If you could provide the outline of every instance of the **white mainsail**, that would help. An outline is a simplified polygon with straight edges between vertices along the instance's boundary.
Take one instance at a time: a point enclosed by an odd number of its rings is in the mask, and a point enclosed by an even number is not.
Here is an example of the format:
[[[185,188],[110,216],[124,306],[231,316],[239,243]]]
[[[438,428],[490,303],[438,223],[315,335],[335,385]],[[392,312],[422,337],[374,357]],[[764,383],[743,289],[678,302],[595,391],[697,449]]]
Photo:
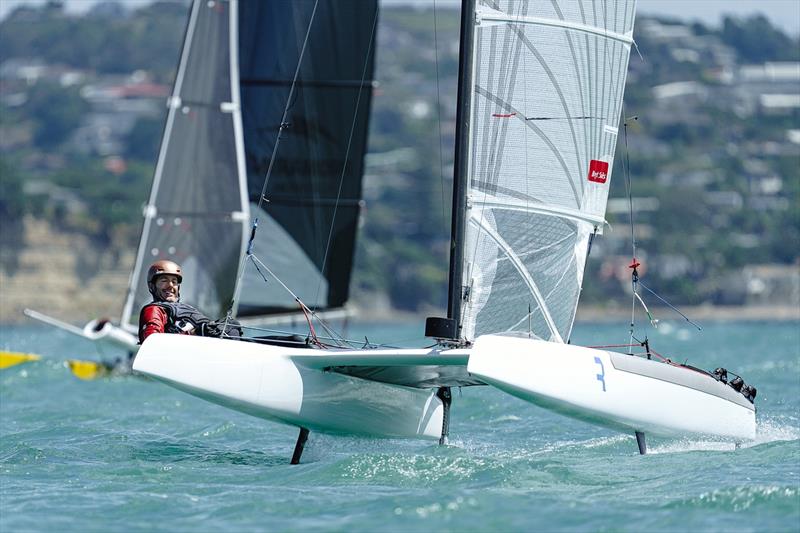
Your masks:
[[[579,298],[590,235],[602,231],[615,149],[634,22],[635,0],[608,1],[584,0],[541,2],[521,0],[480,0],[475,10],[474,44],[468,170],[467,222],[462,274],[462,337],[471,340],[485,333],[526,332],[547,340],[566,342],[571,330]]]

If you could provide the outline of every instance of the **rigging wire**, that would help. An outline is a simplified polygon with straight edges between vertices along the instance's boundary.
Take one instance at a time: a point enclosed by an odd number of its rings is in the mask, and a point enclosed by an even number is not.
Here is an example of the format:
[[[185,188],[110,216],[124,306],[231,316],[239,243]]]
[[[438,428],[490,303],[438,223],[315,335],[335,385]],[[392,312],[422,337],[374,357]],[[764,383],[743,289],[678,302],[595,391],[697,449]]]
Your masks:
[[[699,330],[703,330],[701,326],[690,319],[674,306],[640,281],[637,267],[641,265],[637,260],[637,249],[635,235],[635,226],[633,212],[631,171],[630,166],[630,153],[628,143],[628,122],[638,120],[638,115],[627,117],[625,111],[625,106],[623,101],[622,108],[624,140],[625,157],[623,161],[626,189],[628,200],[631,237],[632,261],[629,267],[632,268],[632,294],[630,333],[630,344],[634,341],[635,315],[636,302],[639,301],[648,317],[652,326],[657,329],[657,320],[653,317],[638,290],[639,285],[657,298]],[[640,59],[644,64],[645,60],[635,40],[631,42]],[[650,349],[648,340],[645,334],[645,341],[639,344],[647,347],[648,357],[650,353],[660,355]]]
[[[683,313],[678,309],[666,300],[644,284],[643,282],[639,281],[639,285],[640,285],[646,290],[665,304],[670,308],[680,315],[688,322],[694,326],[701,332],[703,328],[701,326],[690,319]]]
[[[627,135],[628,120],[638,120],[638,116],[633,116],[625,119],[623,123],[624,129],[625,151],[625,159],[624,166],[628,199],[631,231],[632,261],[629,266],[632,270],[632,295],[630,332],[630,342],[632,343],[634,339],[635,317],[635,309],[637,301],[641,304],[649,319],[651,325],[656,329],[658,320],[654,318],[638,291],[639,285],[646,290],[682,317],[701,332],[703,328],[700,325],[693,321],[673,305],[654,291],[648,287],[640,280],[637,268],[642,265],[637,261],[636,254],[636,244],[634,228],[634,222],[632,202],[632,185],[630,175],[630,165]],[[644,344],[648,343],[646,335]],[[624,104],[623,106],[623,116],[624,114]]]
[[[630,338],[629,343],[632,344],[634,339],[635,315],[637,292],[638,272],[637,267],[641,265],[636,261],[636,244],[634,228],[634,221],[632,201],[632,186],[630,172],[630,165],[628,139],[628,120],[638,120],[638,116],[626,117],[624,101],[622,106],[623,118],[623,132],[625,155],[623,166],[627,197],[628,197],[630,230],[631,234],[632,261],[630,267],[632,270],[632,289],[631,316],[629,334]],[[629,355],[633,351],[629,348]]]
[[[326,332],[334,338],[343,341],[343,337],[337,333],[331,328],[317,315],[315,311],[306,306],[298,296],[284,283],[281,280],[268,266],[255,255],[250,255],[249,257],[257,267],[259,266],[267,271],[273,279],[275,279],[290,295],[300,307],[304,314],[308,313],[322,325]],[[311,330],[313,334],[313,328]]]

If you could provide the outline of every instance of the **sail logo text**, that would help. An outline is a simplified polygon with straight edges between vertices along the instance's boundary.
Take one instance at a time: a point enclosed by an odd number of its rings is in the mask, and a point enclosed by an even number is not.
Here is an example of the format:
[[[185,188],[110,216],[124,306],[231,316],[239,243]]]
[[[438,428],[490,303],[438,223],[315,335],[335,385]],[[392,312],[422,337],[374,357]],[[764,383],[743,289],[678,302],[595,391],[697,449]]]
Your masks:
[[[595,160],[591,160],[590,163],[588,176],[588,180],[592,182],[601,183],[606,183],[608,175],[608,163],[603,161]]]

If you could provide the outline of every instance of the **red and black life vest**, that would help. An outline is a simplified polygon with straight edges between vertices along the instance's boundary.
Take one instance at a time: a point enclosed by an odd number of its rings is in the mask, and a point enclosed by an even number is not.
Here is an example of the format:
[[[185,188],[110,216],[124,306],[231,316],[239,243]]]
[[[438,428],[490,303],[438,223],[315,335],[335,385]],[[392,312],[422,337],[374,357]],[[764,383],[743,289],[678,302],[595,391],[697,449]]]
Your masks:
[[[196,335],[214,337],[240,337],[242,333],[241,325],[237,321],[228,319],[227,326],[224,319],[213,321],[191,305],[179,302],[153,302],[142,308],[142,313],[147,307],[156,305],[165,311],[167,316],[166,333],[182,333],[191,332]],[[140,324],[142,322],[140,313]]]

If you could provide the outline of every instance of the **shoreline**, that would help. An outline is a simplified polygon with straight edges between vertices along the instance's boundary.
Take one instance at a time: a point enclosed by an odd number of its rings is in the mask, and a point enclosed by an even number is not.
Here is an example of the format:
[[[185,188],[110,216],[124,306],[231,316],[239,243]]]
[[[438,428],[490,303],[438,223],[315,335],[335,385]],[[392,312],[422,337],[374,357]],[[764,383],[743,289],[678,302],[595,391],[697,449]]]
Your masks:
[[[701,305],[681,307],[681,311],[692,320],[756,322],[761,321],[800,322],[800,306],[788,305],[754,305],[732,306]],[[434,310],[419,313],[389,309],[361,308],[355,307],[354,321],[369,316],[365,322],[401,322],[424,321],[427,316],[444,316],[444,311]],[[628,323],[630,319],[631,307],[613,306],[579,306],[575,323],[602,323],[623,321]],[[668,307],[650,307],[651,313],[658,321],[681,322],[686,320]],[[636,321],[646,320],[646,316],[641,306],[636,306]]]
[[[769,321],[800,321],[800,306],[786,305],[755,305],[733,306],[700,305],[694,306],[681,307],[681,312],[694,321],[735,321],[746,322]],[[616,307],[585,306],[579,307],[575,322],[609,322],[621,320],[630,321],[631,307],[624,308],[620,306]],[[667,307],[651,307],[650,311],[654,318],[661,321],[686,321],[678,313]],[[637,320],[646,319],[646,315],[640,305],[636,307]]]
[[[693,321],[718,322],[757,322],[766,321],[789,322],[800,322],[800,306],[785,305],[777,306],[721,306],[704,305],[683,308],[680,310]],[[580,306],[575,321],[582,324],[593,323],[630,322],[630,308],[594,306]],[[439,316],[435,311],[428,313],[413,313],[405,311],[383,310],[356,310],[354,320],[358,321],[360,317],[370,317],[363,322],[387,323],[392,321],[399,322],[423,322],[427,316]],[[651,313],[657,320],[665,322],[682,322],[686,320],[669,308],[651,308]],[[646,320],[645,312],[638,306],[635,313],[637,321]]]

